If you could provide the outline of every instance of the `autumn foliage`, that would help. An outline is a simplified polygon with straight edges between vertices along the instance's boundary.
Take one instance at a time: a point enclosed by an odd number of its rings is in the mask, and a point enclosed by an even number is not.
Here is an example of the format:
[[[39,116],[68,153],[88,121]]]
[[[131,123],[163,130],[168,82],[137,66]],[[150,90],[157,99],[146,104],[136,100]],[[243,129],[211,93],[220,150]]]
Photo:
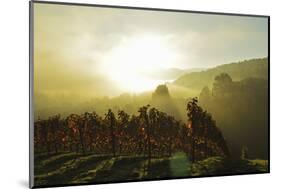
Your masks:
[[[116,116],[110,108],[107,113],[102,117],[94,112],[91,113],[87,112],[80,115],[72,114],[62,119],[59,114],[44,120],[36,120],[34,128],[34,144],[36,153],[54,153],[70,151],[84,154],[88,153],[103,154],[110,154],[114,156],[138,155],[145,156],[149,158],[166,157],[172,156],[175,152],[182,151],[186,153],[190,158],[192,162],[207,158],[213,156],[228,156],[229,152],[226,142],[221,132],[210,114],[202,109],[198,104],[197,98],[193,98],[187,102],[187,122],[185,123],[177,120],[173,117],[149,105],[140,107],[137,115],[130,115],[120,109]]]

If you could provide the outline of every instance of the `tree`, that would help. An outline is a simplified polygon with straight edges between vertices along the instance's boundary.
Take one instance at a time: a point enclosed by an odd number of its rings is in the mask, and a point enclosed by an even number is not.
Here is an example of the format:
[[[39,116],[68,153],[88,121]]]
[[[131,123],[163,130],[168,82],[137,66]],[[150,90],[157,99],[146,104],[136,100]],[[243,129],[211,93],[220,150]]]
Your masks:
[[[87,129],[87,142],[91,152],[94,148],[94,145],[96,148],[97,144],[97,139],[100,137],[99,134],[102,130],[102,125],[101,121],[102,119],[96,112],[92,112],[94,113],[89,114],[89,125]]]
[[[200,114],[202,111],[201,107],[197,106],[198,100],[197,98],[192,98],[187,104],[187,109],[188,125],[189,125],[188,128],[190,133],[191,139],[191,147],[190,152],[191,160],[192,162],[196,161],[195,153],[196,149],[196,144],[197,140],[196,136],[198,131],[199,123],[199,118]]]
[[[128,133],[131,137],[131,141],[132,143],[131,147],[131,151],[133,151],[137,154],[142,154],[143,152],[143,148],[144,144],[143,140],[145,135],[145,130],[143,126],[141,124],[140,117],[138,116],[132,115],[130,120],[128,124]]]
[[[118,130],[119,144],[119,153],[120,155],[122,151],[122,147],[125,143],[126,145],[126,140],[130,139],[127,136],[126,138],[127,134],[127,129],[130,117],[127,113],[122,110],[119,110],[118,113],[118,126],[119,124]]]
[[[192,98],[187,104],[188,127],[187,127],[189,134],[191,143],[189,152],[190,154],[191,161],[194,162],[199,158],[205,158],[209,156],[209,149],[211,152],[211,154],[226,156],[230,154],[224,138],[222,134],[212,117],[208,112],[203,110],[199,105],[198,107],[198,102],[197,98]],[[202,156],[202,151],[205,157],[197,157]]]
[[[116,136],[115,129],[116,123],[116,119],[114,113],[110,110],[112,109],[109,109],[107,114],[106,115],[106,120],[108,120],[110,125],[111,142],[112,146],[112,152],[114,157],[116,157]]]
[[[156,98],[160,98],[162,97],[167,98],[167,97],[169,98],[170,96],[168,88],[165,84],[163,85],[158,85],[155,91],[152,95],[152,99]]]
[[[211,92],[210,90],[206,85],[202,90],[199,96],[199,99],[202,104],[208,104],[209,100],[210,102],[211,96]]]
[[[151,142],[150,138],[151,134],[151,130],[149,121],[148,112],[147,114],[148,109],[150,106],[151,105],[148,105],[141,107],[138,112],[141,114],[139,116],[142,121],[143,119],[143,123],[145,126],[146,134],[148,149],[148,169],[150,169],[151,157]]]
[[[71,130],[70,136],[71,138],[71,145],[75,145],[76,147],[76,151],[79,152],[79,144],[80,144],[82,148],[82,152],[84,153],[85,152],[84,148],[83,135],[83,126],[81,126],[81,119],[79,115],[75,114],[70,114],[66,119],[67,124],[68,126]],[[72,148],[72,146],[69,147]]]
[[[212,93],[214,97],[225,97],[228,92],[229,94],[230,89],[232,86],[232,78],[226,73],[221,73],[215,77],[215,82],[214,80],[213,86]]]

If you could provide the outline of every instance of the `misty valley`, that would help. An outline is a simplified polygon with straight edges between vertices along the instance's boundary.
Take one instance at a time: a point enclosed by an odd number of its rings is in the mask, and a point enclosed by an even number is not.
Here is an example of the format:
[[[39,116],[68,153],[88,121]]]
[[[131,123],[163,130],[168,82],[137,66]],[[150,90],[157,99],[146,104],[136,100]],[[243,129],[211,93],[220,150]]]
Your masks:
[[[269,172],[268,157],[269,151],[268,146],[269,134],[268,57],[223,64],[209,68],[196,68],[188,70],[179,69],[161,70],[156,75],[167,82],[157,84],[153,89],[140,92],[123,92],[115,95],[103,95],[95,96],[99,91],[88,89],[91,93],[86,96],[80,95],[78,90],[73,93],[45,93],[39,90],[34,92],[34,165],[35,185],[40,186],[85,183],[99,183],[177,178],[255,173],[265,173]],[[104,83],[106,90],[110,91],[111,85]]]

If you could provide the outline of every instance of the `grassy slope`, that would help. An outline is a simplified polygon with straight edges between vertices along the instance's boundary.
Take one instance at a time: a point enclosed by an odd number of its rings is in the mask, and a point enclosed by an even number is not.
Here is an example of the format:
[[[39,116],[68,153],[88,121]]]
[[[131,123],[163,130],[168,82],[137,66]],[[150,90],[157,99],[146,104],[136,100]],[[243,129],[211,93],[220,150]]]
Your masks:
[[[152,159],[151,161],[150,170],[148,167],[148,160],[144,157],[137,156],[131,157],[126,156],[113,158],[115,157],[100,155],[93,155],[91,154],[83,156],[80,154],[67,153],[56,155],[36,157],[35,160],[35,181],[36,185],[74,184],[75,183],[94,183],[118,181],[143,180],[152,179],[174,178],[196,176],[218,175],[244,173],[248,173],[267,172],[268,165],[266,160],[240,160],[224,159],[220,157],[214,157],[192,164],[189,161],[184,153],[177,153],[171,158]]]
[[[246,160],[236,159],[217,157],[212,157],[201,161],[200,161],[192,165],[192,171],[191,175],[193,176],[210,175],[225,175],[238,174],[255,173],[259,173],[268,172],[268,161],[266,160]]]

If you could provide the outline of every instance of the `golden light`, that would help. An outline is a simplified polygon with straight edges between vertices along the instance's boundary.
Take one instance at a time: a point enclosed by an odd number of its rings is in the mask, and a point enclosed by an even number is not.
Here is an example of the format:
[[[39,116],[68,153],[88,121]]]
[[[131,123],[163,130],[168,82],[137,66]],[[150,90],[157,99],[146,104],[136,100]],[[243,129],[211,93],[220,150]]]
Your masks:
[[[148,76],[147,72],[148,73],[152,73],[157,70],[162,69],[173,67],[177,59],[177,55],[169,45],[167,38],[162,36],[150,35],[145,35],[141,36],[137,36],[124,39],[121,43],[111,50],[105,57],[102,61],[101,68],[102,72],[106,74],[106,76],[116,83],[120,87],[130,92],[141,92],[154,89],[158,85],[168,81],[156,79]]]

